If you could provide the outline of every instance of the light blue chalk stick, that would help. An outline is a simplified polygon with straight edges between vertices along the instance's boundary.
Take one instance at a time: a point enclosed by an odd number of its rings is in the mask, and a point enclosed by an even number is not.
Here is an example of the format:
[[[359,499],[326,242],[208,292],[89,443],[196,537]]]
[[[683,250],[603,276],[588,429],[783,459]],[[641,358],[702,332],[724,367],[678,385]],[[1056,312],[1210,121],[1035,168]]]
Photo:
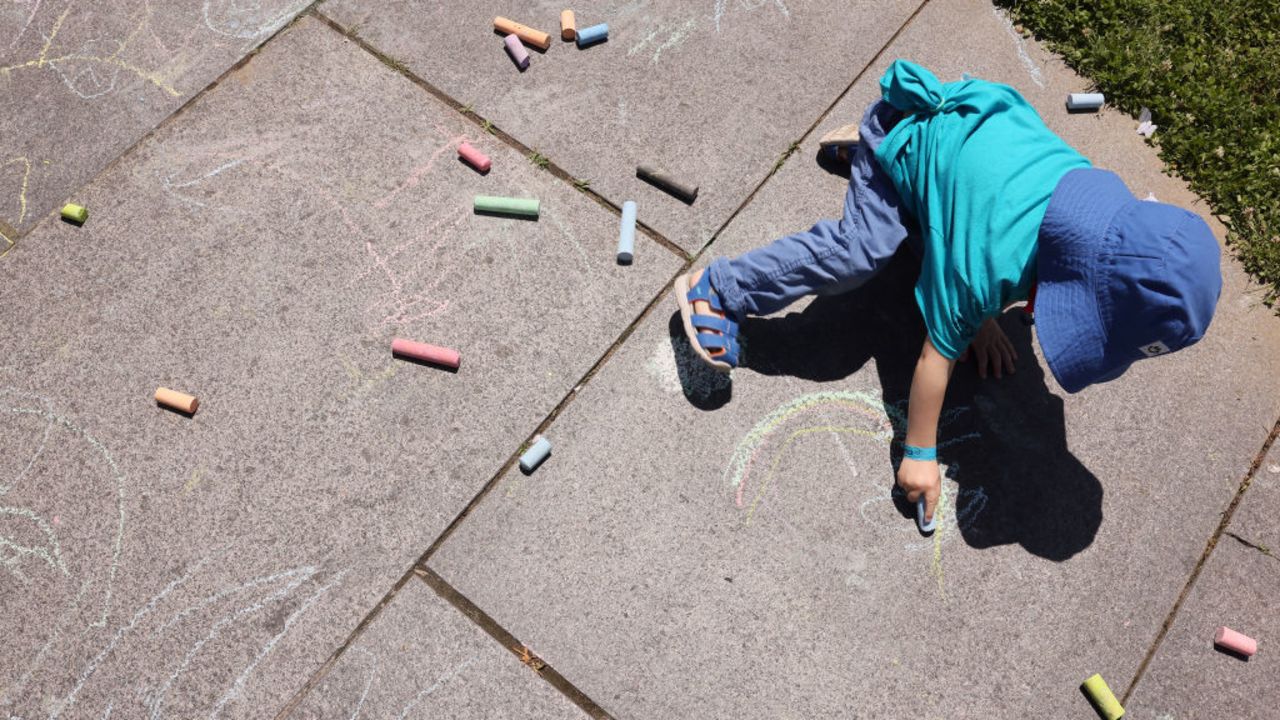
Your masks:
[[[608,27],[607,23],[604,23],[582,29],[577,31],[577,44],[580,48],[601,41],[607,40],[608,34]]]
[[[1101,108],[1105,101],[1104,93],[1072,93],[1068,95],[1066,106],[1069,111],[1097,110]]]
[[[637,210],[637,204],[633,201],[627,201],[623,204],[617,255],[617,260],[619,264],[629,265],[633,260]]]
[[[531,472],[543,462],[549,455],[552,447],[550,441],[540,435],[535,438],[533,444],[519,457],[519,465],[521,470],[527,473]]]
[[[917,508],[917,524],[921,533],[931,533],[936,529],[937,521],[937,517],[936,508],[934,517],[927,523],[925,522],[926,502],[922,494],[918,499]]]

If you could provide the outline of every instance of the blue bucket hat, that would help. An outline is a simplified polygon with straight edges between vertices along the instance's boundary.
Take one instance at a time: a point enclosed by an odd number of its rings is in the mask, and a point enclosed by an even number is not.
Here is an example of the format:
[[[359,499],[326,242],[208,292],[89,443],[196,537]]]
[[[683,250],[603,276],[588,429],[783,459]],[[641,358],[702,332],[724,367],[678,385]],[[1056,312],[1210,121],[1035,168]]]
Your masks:
[[[1069,393],[1118,377],[1135,361],[1180,350],[1199,341],[1209,326],[1222,287],[1219,244],[1206,223],[1195,213],[1167,204],[1137,200],[1115,173],[1086,167],[1068,172],[1056,186],[1040,228],[1035,313],[1037,333],[1046,361],[1059,384]]]

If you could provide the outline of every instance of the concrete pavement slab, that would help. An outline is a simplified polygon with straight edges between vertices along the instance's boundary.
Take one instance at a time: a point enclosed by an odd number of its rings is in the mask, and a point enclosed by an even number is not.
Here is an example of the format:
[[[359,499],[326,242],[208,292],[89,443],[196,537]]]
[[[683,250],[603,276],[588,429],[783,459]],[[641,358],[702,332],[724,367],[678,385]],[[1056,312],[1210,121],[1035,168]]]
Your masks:
[[[727,384],[692,361],[670,303],[648,318],[549,429],[557,451],[532,478],[509,473],[428,564],[618,717],[955,717],[1090,714],[1078,685],[1096,671],[1120,691],[1130,681],[1280,410],[1280,379],[1265,369],[1280,350],[1280,327],[1236,264],[1227,263],[1220,311],[1207,338],[1183,353],[1138,365],[1116,382],[1066,396],[1042,367],[1031,331],[1009,315],[1003,324],[1021,358],[1015,377],[981,382],[967,365],[956,371],[941,429],[945,495],[940,532],[925,539],[891,489],[908,387],[924,331],[910,300],[917,265],[908,251],[858,292],[815,300],[745,325],[746,364]],[[1187,189],[1168,177],[1122,116],[1066,116],[1060,99],[1085,83],[1016,36],[985,2],[951,0],[931,3],[883,58],[912,57],[950,80],[965,72],[1013,84],[1033,100],[1051,126],[1102,166],[1119,170],[1135,190],[1189,204]],[[738,253],[840,212],[844,182],[815,163],[820,131],[855,119],[876,95],[880,68],[867,76],[711,247],[711,255]]]
[[[261,717],[277,710],[327,658],[630,323],[679,265],[673,254],[642,237],[632,267],[614,264],[618,216],[531,164],[318,20],[304,19],[80,193],[92,212],[83,228],[52,220],[40,224],[0,265],[1,348],[0,559],[1,709],[20,717]],[[391,358],[394,335],[457,348],[463,363],[456,373]],[[475,194],[537,196],[542,212],[536,221],[475,215]],[[151,398],[159,385],[194,394],[202,403],[191,418],[158,408]],[[465,138],[494,158],[484,177],[457,159],[455,146]]]
[[[526,145],[539,150],[575,177],[590,178],[593,188],[618,205],[631,198],[640,202],[642,220],[691,252],[705,244],[794,141],[801,136],[921,3],[917,0],[809,2],[742,0],[614,0],[575,8],[579,27],[607,22],[609,41],[581,50],[559,38],[560,3],[495,1],[429,4],[400,0],[373,4],[350,0],[330,0],[319,9],[463,104],[468,104]],[[554,35],[546,53],[534,52],[529,69],[521,74],[509,59],[492,27],[495,16],[505,16]],[[639,164],[651,164],[700,189],[697,199],[689,206],[636,178]]]
[[[586,718],[581,710],[416,577],[410,581],[288,717],[298,720],[312,718],[431,718],[435,717],[506,718]]]
[[[1212,555],[1126,706],[1126,717],[1135,720],[1165,720],[1173,718],[1230,718],[1242,720],[1260,720],[1276,717],[1275,682],[1280,675],[1280,656],[1275,652],[1280,634],[1280,602],[1275,589],[1280,586],[1280,560],[1224,536]],[[1259,652],[1249,659],[1215,649],[1213,636],[1217,628],[1224,625],[1258,640]]]
[[[1274,552],[1280,552],[1280,529],[1276,528],[1274,519],[1280,514],[1280,443],[1273,443],[1268,455],[1263,458],[1236,510],[1227,530],[1252,543]]]
[[[293,18],[310,0],[114,0],[108,4],[76,0],[17,0],[0,7],[0,93],[11,102],[0,116],[0,147],[6,148],[0,171],[0,233],[12,238],[59,208],[68,197],[166,117]]]

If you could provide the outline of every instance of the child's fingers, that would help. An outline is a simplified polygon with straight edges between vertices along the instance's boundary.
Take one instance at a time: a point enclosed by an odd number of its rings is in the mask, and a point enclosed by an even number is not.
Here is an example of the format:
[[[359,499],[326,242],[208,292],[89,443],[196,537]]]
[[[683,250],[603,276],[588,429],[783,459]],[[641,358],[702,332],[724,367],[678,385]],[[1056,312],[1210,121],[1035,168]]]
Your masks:
[[[932,522],[936,506],[940,496],[940,483],[928,489],[924,492],[925,500],[925,516],[926,522]]]

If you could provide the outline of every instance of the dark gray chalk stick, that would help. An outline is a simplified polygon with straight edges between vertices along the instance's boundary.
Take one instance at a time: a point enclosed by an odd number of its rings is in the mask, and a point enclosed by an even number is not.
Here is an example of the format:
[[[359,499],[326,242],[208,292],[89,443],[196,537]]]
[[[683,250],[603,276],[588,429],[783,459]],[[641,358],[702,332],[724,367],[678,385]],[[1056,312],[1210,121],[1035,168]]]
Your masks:
[[[639,165],[636,172],[637,177],[674,196],[687,204],[692,204],[697,196],[699,188],[681,182],[671,177],[665,173],[648,165]]]

